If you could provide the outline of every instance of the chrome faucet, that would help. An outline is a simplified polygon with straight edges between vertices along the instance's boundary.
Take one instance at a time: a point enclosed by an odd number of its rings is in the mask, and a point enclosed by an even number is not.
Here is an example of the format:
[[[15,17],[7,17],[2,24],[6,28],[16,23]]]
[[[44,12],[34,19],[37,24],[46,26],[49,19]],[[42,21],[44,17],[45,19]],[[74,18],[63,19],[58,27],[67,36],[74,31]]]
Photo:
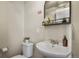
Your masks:
[[[52,40],[51,38],[50,42],[53,44],[57,44],[60,43],[56,40]]]

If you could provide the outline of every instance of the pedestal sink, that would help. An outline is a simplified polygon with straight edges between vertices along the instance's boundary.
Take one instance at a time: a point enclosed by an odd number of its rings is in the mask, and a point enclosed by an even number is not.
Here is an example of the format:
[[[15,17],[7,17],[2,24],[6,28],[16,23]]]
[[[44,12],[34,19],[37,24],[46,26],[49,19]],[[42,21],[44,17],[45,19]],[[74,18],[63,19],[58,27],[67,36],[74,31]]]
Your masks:
[[[64,47],[61,45],[57,45],[55,44],[51,45],[53,44],[48,41],[42,41],[44,42],[40,42],[36,44],[36,47],[41,54],[46,57],[53,58],[68,58],[71,54],[71,49],[70,51],[69,47]]]

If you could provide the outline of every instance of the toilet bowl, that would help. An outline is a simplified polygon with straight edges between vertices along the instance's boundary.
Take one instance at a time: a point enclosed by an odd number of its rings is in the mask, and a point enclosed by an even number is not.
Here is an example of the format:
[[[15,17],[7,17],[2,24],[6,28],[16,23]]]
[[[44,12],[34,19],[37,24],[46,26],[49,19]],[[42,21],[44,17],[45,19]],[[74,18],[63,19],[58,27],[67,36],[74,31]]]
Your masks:
[[[32,57],[33,53],[33,43],[27,43],[29,44],[23,43],[22,44],[22,49],[23,55],[18,55],[11,57],[14,58],[27,58]]]

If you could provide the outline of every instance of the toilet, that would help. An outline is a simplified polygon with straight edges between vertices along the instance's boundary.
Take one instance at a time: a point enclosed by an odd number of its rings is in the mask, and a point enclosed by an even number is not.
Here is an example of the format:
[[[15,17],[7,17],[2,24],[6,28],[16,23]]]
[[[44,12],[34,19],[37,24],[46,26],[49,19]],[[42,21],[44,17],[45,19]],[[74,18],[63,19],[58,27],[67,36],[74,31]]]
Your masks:
[[[27,58],[32,57],[33,53],[33,43],[27,43],[29,44],[26,43],[22,43],[22,49],[23,55],[18,55],[11,57],[14,58]]]

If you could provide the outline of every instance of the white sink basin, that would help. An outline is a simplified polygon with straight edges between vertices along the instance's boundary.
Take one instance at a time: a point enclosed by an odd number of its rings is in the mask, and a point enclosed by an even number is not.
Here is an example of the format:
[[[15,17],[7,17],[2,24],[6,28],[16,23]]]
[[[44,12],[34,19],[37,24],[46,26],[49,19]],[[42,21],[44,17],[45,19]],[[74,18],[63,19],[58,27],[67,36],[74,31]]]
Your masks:
[[[45,42],[40,42],[36,44],[37,49],[38,49],[41,54],[47,57],[58,58],[66,58],[71,54],[71,50],[67,47],[63,47],[62,45],[53,45],[48,41],[43,41]]]

